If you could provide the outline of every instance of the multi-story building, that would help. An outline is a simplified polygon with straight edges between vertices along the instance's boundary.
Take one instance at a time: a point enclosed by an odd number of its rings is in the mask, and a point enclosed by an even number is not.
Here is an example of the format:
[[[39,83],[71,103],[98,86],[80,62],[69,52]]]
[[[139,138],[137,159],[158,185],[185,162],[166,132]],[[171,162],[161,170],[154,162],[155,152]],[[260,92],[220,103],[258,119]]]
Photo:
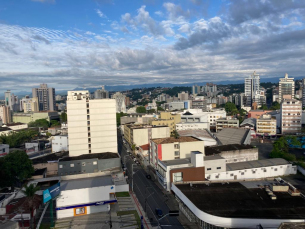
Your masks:
[[[37,97],[38,99],[39,107],[39,111],[55,111],[56,109],[55,90],[55,88],[49,88],[48,89],[47,84],[40,84],[40,87],[38,88],[33,88],[32,91],[32,96],[33,98]]]
[[[280,104],[283,100],[284,99],[294,99],[295,91],[295,85],[294,78],[288,78],[288,74],[286,73],[284,78],[280,78],[279,85],[279,102]]]
[[[201,89],[200,86],[196,85],[193,85],[192,88],[192,93],[193,95],[200,94]]]
[[[256,74],[255,70],[254,73],[247,78],[245,78],[245,90],[246,104],[244,105],[251,107],[253,102],[253,98],[255,95],[257,93],[255,92],[260,90],[260,79],[259,74]]]
[[[302,118],[302,105],[301,101],[292,99],[283,99],[282,103],[281,104],[281,133],[284,134],[292,134],[299,133],[301,132],[302,122],[301,124]]]
[[[116,112],[119,113],[121,112],[126,113],[125,95],[121,94],[123,93],[117,92],[113,95],[112,94],[112,98],[115,99],[116,103]]]
[[[116,101],[113,99],[99,99],[89,100],[89,91],[68,91],[67,104],[67,117],[69,125],[68,131],[69,139],[69,152],[70,156],[78,156],[84,154],[97,153],[112,152],[117,153],[117,145],[116,112]]]
[[[189,94],[190,93],[186,92],[182,91],[184,92],[178,93],[178,98],[181,102],[182,101],[188,100],[189,96]]]
[[[302,85],[301,83],[302,87],[301,86],[302,89],[302,106],[304,109],[305,105],[305,78],[302,79]]]
[[[181,115],[177,113],[171,112],[161,112],[160,114],[160,118],[152,121],[152,125],[159,126],[163,126],[165,125],[169,127],[170,128],[170,132],[173,132],[175,130],[176,126],[176,124],[181,122]]]
[[[9,106],[4,105],[0,105],[0,119],[2,120],[3,124],[7,124],[12,122],[11,111]]]
[[[207,100],[193,100],[192,102],[191,109],[200,109],[204,112],[208,111],[207,110]]]
[[[12,94],[10,90],[7,90],[5,93],[5,105],[9,107],[11,111],[12,109],[13,111],[13,104],[14,100],[11,98],[15,95],[13,94]]]
[[[24,113],[34,112],[38,112],[39,110],[38,98],[36,97],[32,98],[26,100],[23,100],[22,105],[23,103],[23,109]]]
[[[94,98],[97,99],[104,99],[109,98],[109,92],[105,90],[105,88],[106,87],[102,86],[102,89],[97,89],[94,93]]]
[[[60,118],[58,112],[52,111],[50,112],[38,112],[20,113],[14,113],[12,116],[12,120],[14,123],[18,123],[18,122],[22,123],[26,123],[33,122],[39,119],[45,119],[50,122],[50,120],[59,120]]]
[[[217,85],[212,83],[206,83],[206,85],[202,87],[202,91],[206,93],[211,92],[217,92]]]
[[[276,135],[277,123],[277,121],[275,117],[273,117],[269,114],[264,114],[259,118],[257,119],[256,132],[257,135],[263,135],[272,136]]]
[[[56,101],[61,101],[62,100],[62,96],[60,95],[56,95],[55,97]]]
[[[64,151],[69,151],[68,138],[68,136],[60,135],[55,135],[57,136],[53,136],[52,145],[52,153],[54,153]]]
[[[127,142],[131,145],[135,144],[136,146],[140,146],[144,145],[149,144],[151,139],[163,138],[170,137],[170,128],[167,126],[160,126],[142,125],[138,125],[126,124],[128,125],[124,125],[124,137]]]
[[[239,120],[236,118],[228,117],[224,117],[226,118],[220,118],[216,120],[216,132],[217,132],[223,129],[224,128],[233,127],[237,127],[238,129],[239,125]]]
[[[152,139],[150,142],[150,164],[155,168],[157,168],[158,164],[158,160],[170,160],[187,158],[191,157],[191,151],[199,151],[203,153],[204,155],[204,141],[201,140],[197,138],[189,136],[182,136],[177,138],[173,137],[166,138]]]
[[[130,106],[130,98],[129,97],[125,97],[125,103],[127,107]]]

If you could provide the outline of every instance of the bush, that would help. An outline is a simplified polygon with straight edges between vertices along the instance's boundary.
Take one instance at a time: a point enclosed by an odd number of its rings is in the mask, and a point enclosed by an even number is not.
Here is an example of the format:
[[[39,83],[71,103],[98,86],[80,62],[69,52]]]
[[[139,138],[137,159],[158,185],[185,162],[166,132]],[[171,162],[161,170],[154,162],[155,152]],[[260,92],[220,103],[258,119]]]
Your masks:
[[[285,153],[282,158],[288,161],[296,161],[296,156],[294,154],[286,153]]]

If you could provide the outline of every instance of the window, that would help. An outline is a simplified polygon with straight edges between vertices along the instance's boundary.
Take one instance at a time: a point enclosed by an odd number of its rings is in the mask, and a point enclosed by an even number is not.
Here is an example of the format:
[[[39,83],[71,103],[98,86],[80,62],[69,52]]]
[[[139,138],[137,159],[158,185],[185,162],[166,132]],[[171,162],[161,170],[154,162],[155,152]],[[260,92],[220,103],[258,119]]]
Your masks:
[[[86,162],[82,162],[82,166],[86,166]]]
[[[174,180],[173,178],[174,182],[178,182],[183,181],[182,172],[177,172],[179,173],[174,173],[173,176]]]
[[[207,168],[208,171],[212,170],[210,169],[212,168]]]
[[[217,167],[218,170],[222,168],[221,167]]]
[[[242,172],[241,175],[244,175],[244,172]]]
[[[59,168],[63,168],[63,165],[59,165]]]
[[[180,152],[179,151],[175,151],[175,156],[180,156]]]
[[[257,173],[255,172],[257,171],[252,171],[253,174]]]
[[[275,168],[274,171],[277,171],[279,169]]]
[[[89,150],[89,154],[91,154],[91,150]]]
[[[179,144],[175,144],[174,147],[175,149],[179,149]]]
[[[234,176],[234,174],[230,174],[230,176]]]
[[[70,167],[74,167],[74,164],[70,164]]]

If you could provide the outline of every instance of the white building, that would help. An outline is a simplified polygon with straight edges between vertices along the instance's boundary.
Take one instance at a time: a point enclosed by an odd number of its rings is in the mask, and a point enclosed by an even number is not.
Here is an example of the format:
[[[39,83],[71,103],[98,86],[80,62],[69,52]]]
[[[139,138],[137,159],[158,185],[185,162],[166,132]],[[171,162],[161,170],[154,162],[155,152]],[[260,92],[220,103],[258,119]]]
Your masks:
[[[115,99],[116,103],[116,112],[119,113],[121,112],[126,113],[126,107],[125,100],[126,96],[119,92],[116,92],[113,96],[112,94],[112,98]]]
[[[264,114],[259,118],[257,119],[256,132],[256,134],[261,135],[267,135],[269,136],[276,135],[277,123],[277,121],[275,117],[273,117],[269,114]]]
[[[7,144],[0,144],[0,157],[2,157],[8,154],[9,152],[9,145]]]
[[[284,134],[292,134],[299,133],[301,132],[302,122],[302,102],[298,100],[290,99],[284,99],[281,104],[281,133]]]
[[[124,182],[124,178],[122,173],[118,173],[115,179],[110,176],[102,176],[87,178],[67,180],[62,181],[60,185],[60,194],[56,200],[56,215],[58,219],[69,217],[75,217],[83,215],[87,215],[100,212],[107,212],[111,209],[109,204],[117,202],[117,201],[113,193],[118,192],[129,192],[129,185]]]
[[[62,96],[60,95],[56,95],[55,98],[56,101],[61,101],[62,100]]]
[[[256,92],[260,90],[260,79],[259,74],[257,74],[254,70],[254,73],[247,78],[245,78],[245,88],[246,106],[250,106],[251,108],[253,101],[254,103],[253,99],[255,96]]]
[[[182,130],[201,130],[208,129],[208,130],[210,129],[209,122],[180,122],[182,123],[177,123],[176,125],[176,129],[177,131]]]
[[[189,94],[190,93],[186,92],[182,91],[184,92],[178,93],[178,98],[180,101],[184,101],[189,99]]]
[[[207,112],[202,112],[202,110],[200,109],[188,109],[181,113],[181,122],[189,123],[190,122],[204,122],[202,123],[208,122],[209,124],[209,126],[216,126],[216,120],[220,118],[226,118],[226,111],[223,109],[215,109],[211,111]]]
[[[53,136],[52,143],[52,153],[63,151],[69,151],[68,138],[68,136],[60,135],[56,135],[58,136]]]
[[[280,78],[279,85],[279,103],[281,103],[285,98],[288,99],[294,99],[295,93],[295,85],[294,78],[288,78],[288,74],[286,73],[284,78]]]
[[[70,156],[78,156],[84,154],[110,152],[117,152],[117,140],[116,117],[116,101],[113,99],[99,99],[89,100],[89,91],[68,91],[67,104],[67,117],[69,126],[68,130],[69,140],[69,152]]]
[[[55,93],[55,88],[48,88],[47,84],[40,84],[40,87],[38,88],[32,88],[32,96],[33,98],[38,97],[39,111],[54,111],[56,110]]]

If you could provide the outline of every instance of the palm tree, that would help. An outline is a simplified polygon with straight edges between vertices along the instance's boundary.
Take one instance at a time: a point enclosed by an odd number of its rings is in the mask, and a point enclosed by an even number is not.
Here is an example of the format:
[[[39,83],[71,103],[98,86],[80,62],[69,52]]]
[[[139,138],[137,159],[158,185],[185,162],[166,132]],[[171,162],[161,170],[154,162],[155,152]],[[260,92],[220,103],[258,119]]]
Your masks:
[[[33,214],[35,203],[35,193],[40,190],[40,187],[36,186],[33,185],[35,184],[31,184],[24,187],[24,190],[21,190],[22,193],[26,195],[26,201],[30,209],[30,216],[31,214],[30,224],[31,224],[33,216]]]

